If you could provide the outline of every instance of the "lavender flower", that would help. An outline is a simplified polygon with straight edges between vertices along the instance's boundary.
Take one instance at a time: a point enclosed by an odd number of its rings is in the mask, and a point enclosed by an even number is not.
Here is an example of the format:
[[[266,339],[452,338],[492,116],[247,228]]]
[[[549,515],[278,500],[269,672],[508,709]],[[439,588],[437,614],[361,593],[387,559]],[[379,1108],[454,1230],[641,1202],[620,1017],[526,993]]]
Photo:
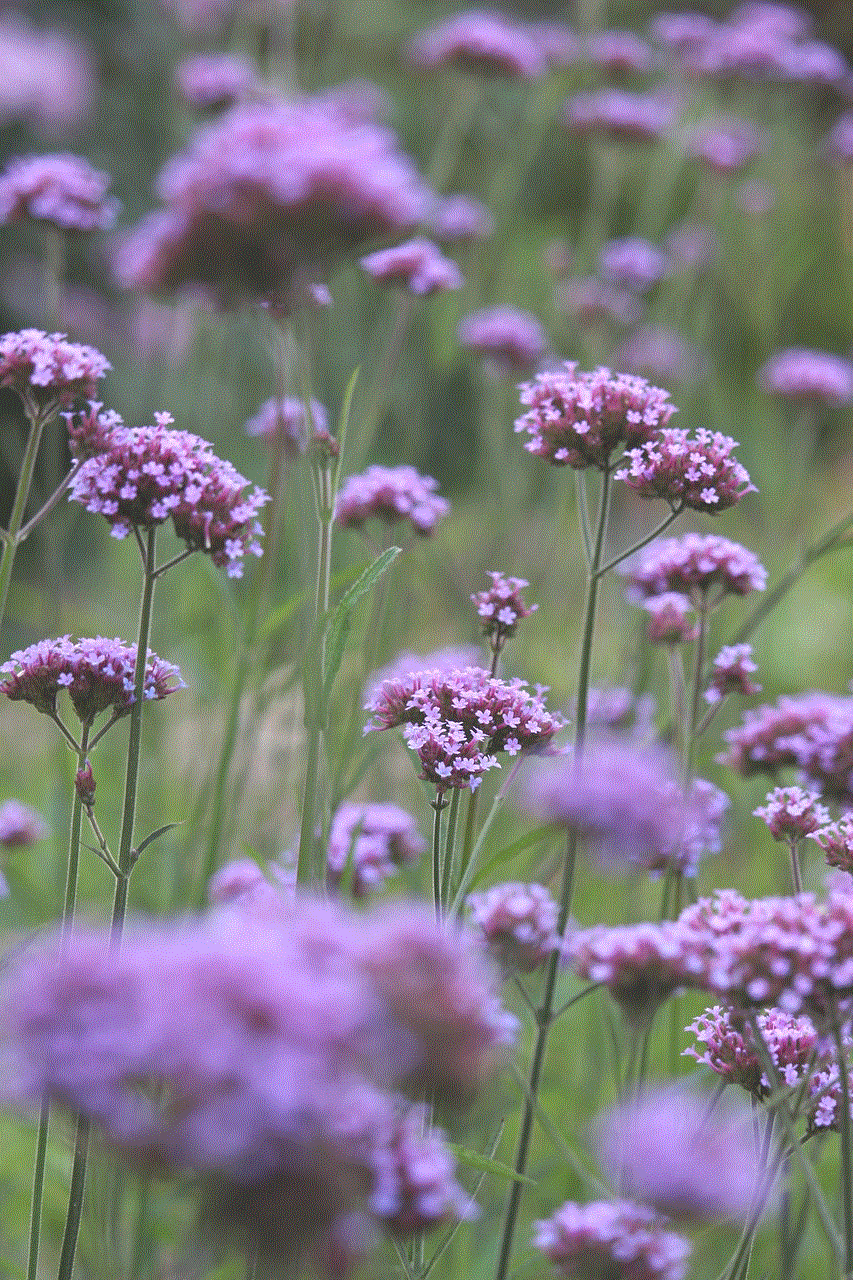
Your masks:
[[[676,592],[666,592],[642,600],[642,607],[648,613],[647,636],[651,643],[671,646],[691,641],[697,637],[699,628],[695,618],[692,603],[686,595]]]
[[[477,665],[481,655],[481,648],[475,644],[465,646],[450,646],[422,654],[407,651],[403,651],[390,662],[372,674],[364,689],[365,703],[369,705],[375,700],[383,684],[387,681],[404,679],[417,673],[425,671],[435,671],[448,674],[454,671]]]
[[[455,1161],[445,1144],[443,1131],[430,1125],[428,1109],[420,1104],[402,1110],[373,1154],[374,1185],[368,1206],[385,1230],[395,1237],[407,1237],[433,1228],[450,1217],[468,1221],[477,1217],[477,1207],[455,1180]]]
[[[68,152],[51,155],[31,155],[12,160],[0,177],[0,223],[11,223],[27,219],[52,223],[63,230],[80,231],[107,230],[113,226],[119,209],[119,203],[106,195],[111,180],[108,174],[95,169],[84,159]]]
[[[123,426],[123,421],[120,415],[112,410],[104,410],[103,402],[90,400],[85,410],[74,411],[70,410],[63,411],[61,415],[66,422],[69,448],[74,458],[80,460],[85,460],[107,452],[111,444],[114,428]]]
[[[709,684],[704,693],[705,700],[713,704],[734,693],[743,696],[751,696],[761,691],[761,686],[749,678],[758,669],[752,658],[752,646],[748,644],[742,644],[723,647],[714,659]]]
[[[171,518],[176,535],[193,551],[202,550],[220,567],[227,567],[228,576],[241,577],[245,554],[261,555],[259,511],[270,496],[256,487],[246,494],[249,483],[230,463],[215,456],[210,443],[188,432],[171,429],[172,417],[167,413],[157,413],[154,426],[115,427],[106,452],[86,462],[73,478],[69,496],[94,514],[101,514],[109,521],[113,537],[125,538],[132,528],[151,528]]]
[[[405,285],[409,291],[417,295],[425,295],[459,289],[465,283],[456,263],[445,257],[431,241],[421,238],[417,238],[392,248],[384,249],[360,259],[360,266],[377,282]]]
[[[566,1201],[550,1218],[534,1222],[533,1245],[556,1265],[560,1275],[570,1280],[606,1280],[630,1276],[630,1280],[684,1280],[692,1247],[687,1239],[667,1229],[669,1222],[647,1206],[622,1200],[588,1202],[586,1205]]]
[[[43,640],[13,654],[0,668],[0,673],[5,677],[0,684],[0,691],[11,700],[28,702],[41,712],[55,716],[57,697],[61,689],[66,689],[78,718],[88,725],[102,712],[109,709],[114,719],[127,714],[134,701],[134,676],[137,653],[135,645],[99,637],[71,641],[69,635],[52,640]],[[159,700],[185,686],[177,667],[164,661],[149,650],[145,672],[144,695],[146,699]]]
[[[56,30],[33,27],[18,13],[7,9],[0,17],[0,120],[4,125],[20,119],[50,137],[63,134],[81,122],[89,112],[93,96],[94,78],[90,53],[80,41]]]
[[[310,400],[311,428],[306,425],[305,401],[297,397],[286,397],[282,399],[271,398],[264,402],[255,414],[245,423],[245,430],[248,436],[260,437],[272,443],[281,435],[286,455],[292,460],[305,453],[311,435],[316,431],[328,431],[328,417],[325,407],[315,399]]]
[[[797,842],[829,822],[829,812],[821,803],[818,793],[805,791],[799,787],[774,788],[767,796],[765,804],[753,810],[753,815],[762,818],[774,839],[788,843]]]
[[[71,342],[61,333],[48,334],[33,328],[0,335],[0,385],[12,389],[22,400],[29,416],[34,417],[39,413],[45,414],[59,406],[70,406],[75,401],[95,398],[97,382],[112,366],[95,348]]]
[[[745,468],[731,455],[738,443],[730,437],[700,427],[692,439],[684,428],[664,428],[655,433],[651,439],[625,452],[630,464],[615,472],[615,478],[623,481],[643,498],[663,498],[674,507],[682,506],[715,514],[737,504],[748,492],[757,492]]]
[[[639,1027],[648,1027],[659,1007],[676,991],[686,984],[690,975],[689,954],[685,947],[685,933],[675,921],[620,926],[600,925],[570,933],[565,945],[567,963],[580,978],[605,986],[629,1023]]]
[[[578,372],[576,362],[566,362],[561,369],[538,374],[535,381],[520,385],[520,402],[530,408],[516,421],[515,432],[526,432],[531,438],[524,444],[527,450],[557,465],[569,465],[576,470],[593,466],[602,470],[608,466],[613,452],[622,445],[638,446],[656,435],[676,410],[669,402],[668,392],[630,375],[612,373],[604,366],[590,372]]]
[[[565,23],[549,20],[532,23],[528,30],[539,45],[547,62],[550,67],[564,69],[574,66],[581,54],[581,42],[576,32]]]
[[[737,1084],[759,1101],[766,1098],[773,1088],[762,1068],[751,1025],[743,1016],[737,1017],[732,1009],[717,1005],[707,1009],[685,1028],[694,1035],[700,1048],[689,1047],[683,1051],[684,1056],[694,1057],[699,1064],[706,1065],[728,1083]],[[788,1014],[777,1008],[757,1014],[756,1020],[769,1054],[783,1082],[792,1088],[800,1082],[809,1066],[818,1041],[814,1026],[807,1017]]]
[[[593,686],[588,690],[587,705],[587,723],[588,727],[615,732],[623,732],[641,740],[650,738],[654,732],[655,699],[650,695],[636,696],[630,689],[619,686],[600,687]]]
[[[486,358],[488,363],[497,375],[518,375],[530,371],[541,358],[548,346],[548,340],[542,325],[532,313],[509,307],[497,307],[477,311],[462,318],[457,329],[457,335],[463,347]]]
[[[635,324],[642,316],[642,306],[636,296],[625,290],[592,276],[586,277],[573,277],[562,282],[557,289],[556,303],[559,309],[583,323],[590,324],[604,322],[621,325]]]
[[[845,166],[853,164],[853,110],[849,110],[839,117],[826,139],[824,145],[824,152],[831,163],[840,166]]]
[[[788,349],[777,353],[759,372],[759,382],[765,391],[793,401],[810,402],[830,407],[841,407],[853,404],[853,363],[828,353],[803,349]]]
[[[353,896],[359,899],[376,890],[403,864],[416,862],[427,846],[410,814],[395,804],[383,803],[361,804],[344,804],[333,815],[329,835],[326,873],[328,882],[333,886],[339,885],[347,869],[351,866],[351,883]]]
[[[834,772],[840,773],[838,780],[843,786],[847,785],[842,752],[837,763],[841,768],[833,768],[838,745],[843,741],[853,713],[853,699],[818,691],[812,691],[796,696],[781,696],[775,705],[767,705],[746,711],[741,725],[725,731],[727,749],[719,758],[719,762],[727,765],[746,777],[760,772],[774,778],[780,769],[789,766],[810,767],[827,778]]]
[[[695,605],[703,608],[712,590],[720,597],[729,594],[744,596],[755,590],[763,590],[766,585],[766,571],[752,552],[741,545],[719,536],[689,533],[678,538],[664,539],[637,554],[624,570],[629,585],[626,597],[636,603],[665,592],[675,592],[687,595]]]
[[[599,269],[604,279],[612,284],[640,294],[648,292],[666,273],[668,266],[667,256],[649,241],[639,238],[627,238],[609,242],[602,247],[599,257]]]
[[[10,799],[0,804],[0,848],[9,849],[27,847],[45,838],[49,830],[38,812],[16,800]]]
[[[495,230],[494,217],[483,203],[470,195],[456,194],[440,198],[433,209],[428,225],[433,236],[441,243],[469,243],[490,238]]]
[[[693,47],[700,46],[717,31],[719,25],[707,15],[699,12],[689,11],[676,13],[666,12],[655,15],[650,24],[649,29],[652,39],[663,48],[676,52]]]
[[[492,571],[488,575],[492,580],[491,587],[470,597],[476,607],[478,615],[483,621],[483,632],[490,640],[494,651],[499,651],[507,639],[514,635],[519,620],[529,617],[538,609],[538,603],[527,607],[520,594],[529,584],[525,579],[507,577],[501,573]]]
[[[596,1127],[597,1146],[603,1163],[612,1178],[619,1181],[628,1194],[676,1218],[692,1220],[727,1219],[744,1222],[760,1201],[759,1192],[764,1182],[764,1171],[754,1139],[751,1118],[745,1107],[711,1108],[708,1099],[680,1087],[651,1091],[599,1118]]]
[[[497,12],[471,11],[454,15],[418,35],[408,48],[409,59],[416,68],[428,70],[451,66],[473,75],[502,76],[523,80],[533,80],[545,74],[547,66],[543,52],[532,34]]]
[[[254,64],[247,58],[238,54],[223,54],[198,54],[182,59],[175,71],[175,83],[178,91],[188,105],[201,110],[223,110],[251,97],[260,87]]]
[[[570,131],[583,136],[603,134],[617,141],[655,143],[669,132],[674,122],[676,111],[673,99],[657,94],[644,94],[611,88],[577,94],[568,100],[564,108],[563,121]]]
[[[694,126],[689,133],[686,144],[687,154],[715,173],[732,175],[747,165],[767,144],[766,135],[749,121],[735,117],[700,123]]]
[[[652,52],[647,43],[631,31],[611,29],[595,32],[587,38],[584,48],[584,55],[591,64],[611,75],[643,74],[652,68]]]
[[[558,908],[550,892],[540,884],[511,882],[496,885],[485,891],[470,895],[467,902],[473,924],[482,934],[486,943],[508,972],[518,969],[524,972],[531,972],[543,966],[553,951],[561,945],[557,932]]]
[[[819,821],[828,823],[807,833],[809,837],[815,841],[823,851],[828,865],[846,872],[853,872],[853,815],[845,814],[835,823],[828,822],[828,815],[824,810]]]
[[[360,529],[369,519],[379,519],[391,525],[403,519],[411,525],[413,532],[421,536],[430,536],[438,521],[449,513],[449,502],[437,495],[438,483],[434,478],[422,475],[409,465],[392,468],[372,465],[363,473],[349,477],[342,486],[337,496],[334,519],[342,527]]]

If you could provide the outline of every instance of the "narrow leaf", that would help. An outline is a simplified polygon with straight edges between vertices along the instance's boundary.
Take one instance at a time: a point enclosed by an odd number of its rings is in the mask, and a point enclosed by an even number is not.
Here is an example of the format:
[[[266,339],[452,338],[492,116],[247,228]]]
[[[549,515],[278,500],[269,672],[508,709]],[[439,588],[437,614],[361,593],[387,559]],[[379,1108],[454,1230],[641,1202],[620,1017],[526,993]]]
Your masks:
[[[530,1178],[518,1173],[510,1166],[455,1144],[450,1143],[446,1145],[458,1161],[480,1170],[485,1173],[491,1173],[505,1179],[521,1182],[527,1185],[536,1186],[535,1182]]]

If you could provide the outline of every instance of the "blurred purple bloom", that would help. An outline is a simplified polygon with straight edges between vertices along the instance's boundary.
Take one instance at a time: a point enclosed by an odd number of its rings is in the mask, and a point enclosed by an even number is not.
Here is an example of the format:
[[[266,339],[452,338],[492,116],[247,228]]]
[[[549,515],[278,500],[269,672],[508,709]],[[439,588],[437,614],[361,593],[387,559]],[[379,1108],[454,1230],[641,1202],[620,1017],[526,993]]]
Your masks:
[[[789,843],[801,840],[829,822],[829,812],[821,802],[818,794],[795,787],[774,788],[768,795],[764,804],[753,811],[754,816],[762,818],[774,839]]]
[[[691,641],[697,637],[699,630],[692,603],[686,595],[676,592],[666,592],[642,600],[642,607],[648,613],[647,636],[651,644],[675,645]]]
[[[665,246],[673,267],[681,266],[686,269],[699,270],[706,268],[714,261],[719,248],[717,238],[713,230],[709,227],[685,222],[674,228],[667,237]]]
[[[223,110],[249,98],[258,91],[260,86],[256,69],[251,60],[241,54],[225,53],[221,54],[196,54],[183,59],[175,69],[175,83],[178,91],[188,105],[201,110]]]
[[[531,972],[543,966],[560,942],[557,932],[558,908],[550,892],[541,884],[510,882],[496,885],[484,891],[470,895],[467,901],[472,924],[482,935],[490,950],[509,972],[518,969],[524,972]]]
[[[735,173],[751,161],[767,144],[766,135],[748,120],[733,117],[700,123],[692,127],[688,135],[686,146],[687,154],[705,165],[708,169],[721,174]]]
[[[832,163],[842,166],[853,164],[853,110],[849,110],[839,117],[826,139],[824,145],[824,150],[827,157]]]
[[[635,448],[627,450],[625,456],[630,464],[614,473],[614,478],[622,480],[643,498],[663,498],[674,507],[683,506],[713,514],[717,514],[737,504],[748,492],[757,492],[745,468],[731,455],[738,443],[730,437],[702,428],[691,439],[686,429],[662,428],[648,441]]]
[[[433,70],[443,66],[451,66],[473,75],[494,75],[526,80],[535,79],[545,74],[547,66],[544,54],[539,44],[529,31],[498,12],[471,11],[454,15],[419,34],[409,46],[408,56],[414,66],[426,70]]]
[[[532,313],[509,307],[496,307],[478,311],[463,317],[456,330],[462,347],[485,357],[498,375],[519,375],[528,371],[538,363],[548,346],[547,336],[540,322]]]
[[[662,540],[639,552],[623,570],[628,582],[626,598],[636,603],[667,592],[686,594],[694,604],[704,607],[708,600],[730,594],[745,596],[753,591],[766,589],[767,572],[753,553],[741,545],[717,535],[702,535],[691,532],[680,537]]]
[[[172,429],[170,413],[155,414],[156,425],[132,428],[115,427],[106,452],[85,462],[72,481],[69,497],[109,521],[113,537],[124,538],[132,528],[151,528],[171,518],[176,535],[192,550],[204,551],[220,567],[226,567],[230,577],[242,577],[244,555],[261,555],[259,512],[270,496],[255,486],[247,493],[249,481],[214,453],[210,443],[190,433]]]
[[[578,61],[581,51],[581,44],[578,34],[567,24],[550,20],[543,20],[532,24],[529,29],[530,33],[539,45],[549,66],[556,68],[569,68]]]
[[[657,94],[644,94],[609,88],[577,94],[568,100],[564,108],[563,121],[569,130],[580,135],[603,134],[618,140],[638,142],[656,142],[668,133],[675,121],[676,105],[672,98]]]
[[[286,454],[292,459],[303,454],[307,449],[310,437],[314,431],[328,431],[328,417],[324,406],[314,398],[310,400],[311,430],[306,427],[305,403],[300,397],[287,397],[283,399],[271,398],[264,402],[256,413],[245,424],[246,435],[262,438],[272,443],[280,436],[284,442]]]
[[[494,217],[485,205],[474,197],[463,194],[453,194],[439,199],[429,219],[428,228],[435,239],[442,243],[466,243],[487,239],[493,235],[495,228]]]
[[[759,372],[758,381],[765,391],[794,401],[809,401],[831,407],[840,407],[853,404],[853,363],[828,353],[803,349],[788,349],[775,354]]]
[[[94,168],[84,159],[68,152],[50,155],[33,155],[12,159],[0,177],[0,223],[10,223],[27,219],[52,223],[63,230],[80,231],[107,230],[113,226],[120,207],[118,201],[106,195],[111,181],[109,175]]]
[[[443,1131],[431,1125],[429,1108],[420,1104],[405,1108],[395,1117],[373,1155],[374,1183],[369,1202],[370,1211],[391,1236],[406,1238],[433,1228],[450,1217],[468,1221],[478,1216],[477,1207],[455,1180],[455,1160],[445,1144]]]
[[[649,695],[637,696],[628,688],[617,686],[598,687],[593,685],[588,691],[587,706],[587,725],[605,730],[629,733],[640,739],[648,739],[653,733],[653,723],[655,711],[655,699]]]
[[[649,27],[651,38],[664,49],[678,52],[688,48],[702,45],[718,28],[718,24],[706,14],[695,11],[677,12],[663,12],[654,16]]]
[[[674,920],[657,923],[642,923],[620,926],[599,925],[570,933],[565,944],[565,953],[568,964],[579,978],[605,986],[627,1020],[635,1026],[648,1027],[658,1008],[677,990],[688,982],[690,975],[690,955],[686,948],[684,932]]]
[[[648,325],[637,329],[622,342],[613,357],[613,363],[618,367],[633,374],[668,382],[673,381],[686,382],[702,371],[703,362],[697,348],[682,335],[664,326]]]
[[[515,432],[525,432],[532,438],[524,444],[527,450],[555,464],[581,469],[592,466],[604,470],[613,452],[621,446],[639,445],[654,437],[676,410],[669,402],[668,392],[632,375],[615,373],[604,367],[588,372],[578,372],[577,363],[567,361],[561,369],[540,373],[535,380],[519,387],[521,404],[530,407],[515,423]]]
[[[7,849],[27,847],[45,838],[49,830],[38,812],[30,807],[14,799],[9,799],[0,804],[0,847]]]
[[[611,1200],[586,1203],[566,1202],[550,1218],[534,1222],[533,1246],[554,1262],[560,1276],[569,1280],[641,1280],[684,1280],[692,1247],[689,1240],[668,1229],[668,1220],[647,1206],[624,1200]]]
[[[415,295],[427,295],[437,292],[444,292],[461,288],[464,282],[458,267],[454,261],[445,257],[431,241],[421,238],[417,238],[403,244],[376,252],[360,259],[360,264],[367,274],[379,282],[404,285]]]
[[[725,731],[726,750],[718,759],[744,776],[760,773],[775,776],[782,767],[798,766],[808,772],[809,766],[817,773],[822,771],[824,784],[833,772],[840,773],[839,781],[845,790],[849,789],[853,759],[844,767],[843,751],[839,754],[853,721],[853,699],[816,690],[793,696],[782,695],[775,705],[767,705],[746,711],[741,725]],[[832,769],[835,756],[837,767]]]
[[[606,73],[612,75],[643,74],[652,68],[652,52],[647,43],[633,32],[625,30],[606,29],[595,32],[588,37],[583,47],[583,55],[590,63]]]
[[[70,35],[55,30],[31,27],[19,13],[5,11],[0,17],[0,122],[5,124],[15,120],[23,120],[49,136],[61,135],[80,123],[89,114],[94,90],[94,76],[91,57],[84,45]]]
[[[403,864],[416,862],[427,847],[411,814],[393,803],[348,803],[340,806],[332,817],[329,835],[326,873],[329,884],[337,887],[350,867],[352,893],[355,898],[361,898],[380,889],[388,878]]]
[[[437,493],[438,483],[434,478],[422,475],[409,465],[392,468],[374,465],[361,474],[350,476],[341,487],[337,497],[334,518],[339,525],[348,528],[361,528],[369,519],[378,519],[391,525],[405,519],[417,535],[431,536],[438,521],[449,513],[449,503]]]
[[[784,40],[796,41],[808,38],[811,33],[813,20],[807,11],[799,5],[791,5],[770,0],[747,0],[731,12],[727,22],[734,28],[754,27],[764,31],[765,35]]]
[[[711,703],[716,703],[733,693],[743,696],[751,696],[761,691],[761,686],[750,678],[758,669],[752,658],[752,646],[748,644],[740,644],[723,647],[714,659],[709,682],[704,694],[705,700]]]
[[[557,289],[556,302],[559,309],[586,324],[605,322],[623,325],[635,324],[642,316],[642,304],[631,292],[592,276],[570,278],[561,282]]]
[[[0,386],[8,387],[20,396],[30,417],[60,405],[69,406],[76,400],[92,399],[96,394],[96,384],[112,366],[97,349],[69,341],[64,334],[48,334],[38,329],[24,329],[0,336]]]
[[[612,241],[604,245],[599,256],[599,269],[604,279],[612,284],[640,294],[648,292],[666,273],[669,264],[666,255],[649,241],[639,238],[626,238]]]

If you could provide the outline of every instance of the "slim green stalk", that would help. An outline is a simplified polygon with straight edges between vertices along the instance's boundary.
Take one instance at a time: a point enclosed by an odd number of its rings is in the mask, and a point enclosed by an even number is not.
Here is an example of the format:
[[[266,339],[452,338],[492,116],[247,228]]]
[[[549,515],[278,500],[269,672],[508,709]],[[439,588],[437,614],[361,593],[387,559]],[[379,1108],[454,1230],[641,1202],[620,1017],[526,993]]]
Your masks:
[[[41,1104],[34,1165],[27,1274],[27,1280],[37,1280],[42,1208],[50,1110],[50,1103],[46,1099]]]
[[[433,821],[432,844],[432,868],[433,902],[436,919],[440,919],[442,915],[442,877],[441,854],[441,815],[446,805],[441,792],[437,791],[436,796],[432,804],[434,816]]]
[[[87,1120],[80,1115],[77,1120],[74,1161],[72,1171],[68,1210],[57,1276],[57,1280],[71,1280],[73,1272],[75,1255],[83,1204],[90,1128]]]
[[[73,923],[76,905],[83,809],[82,801],[75,785],[72,807],[65,900],[62,922],[63,935],[69,930]],[[87,756],[90,724],[86,723],[82,728],[77,767],[78,771],[85,768]]]
[[[324,620],[329,608],[331,553],[331,532],[333,509],[331,475],[327,464],[322,464],[317,468],[315,493],[318,522],[318,543],[314,622],[317,634],[314,652],[306,655],[306,664],[310,669],[305,684],[311,683],[311,694],[305,699],[305,708],[307,735],[306,767],[297,873],[298,883],[305,884],[313,879],[319,869],[315,866],[316,822],[319,765],[324,725],[325,701],[323,690],[326,645]]]
[[[40,442],[44,428],[54,415],[55,410],[40,412],[36,410],[29,417],[29,431],[14,501],[0,559],[0,627],[4,619],[15,556],[21,540],[20,535],[24,513],[29,494]]]
[[[851,1143],[851,1097],[848,1062],[843,1038],[837,1018],[833,1017],[832,1029],[838,1061],[840,1093],[838,1107],[841,1154],[841,1183],[842,1217],[844,1236],[845,1280],[853,1276],[853,1147]]]
[[[451,888],[453,881],[453,869],[461,792],[461,788],[455,787],[452,792],[444,841],[442,860],[441,899],[442,911],[446,910],[450,897]]]

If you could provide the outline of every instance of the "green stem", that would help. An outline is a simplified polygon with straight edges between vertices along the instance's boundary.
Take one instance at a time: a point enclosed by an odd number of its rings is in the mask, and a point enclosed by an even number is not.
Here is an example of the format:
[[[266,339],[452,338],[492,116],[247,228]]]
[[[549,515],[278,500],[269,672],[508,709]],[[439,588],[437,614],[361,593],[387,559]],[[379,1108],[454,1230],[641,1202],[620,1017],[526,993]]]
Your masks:
[[[842,1033],[835,1015],[832,1024],[833,1035],[838,1059],[840,1097],[838,1102],[841,1161],[842,1218],[844,1231],[845,1278],[853,1277],[853,1149],[851,1145],[851,1096],[848,1065]]]
[[[83,805],[75,784],[72,808],[65,900],[62,922],[63,936],[73,925],[76,903],[83,810]],[[83,723],[77,765],[78,772],[86,767],[90,723]]]
[[[442,793],[437,791],[435,799],[432,803],[434,815],[432,841],[432,868],[433,902],[436,919],[440,919],[442,915],[442,878],[441,855],[441,814],[447,803],[442,799]]]
[[[29,431],[14,501],[0,559],[0,626],[4,620],[15,555],[19,544],[24,513],[29,495],[38,450],[44,428],[54,415],[55,410],[38,411],[34,410],[31,416],[28,412]]]
[[[27,1275],[27,1280],[37,1280],[41,1222],[50,1109],[49,1101],[45,1100],[41,1104],[34,1165]]]
[[[798,849],[798,842],[794,839],[789,842],[789,851],[793,885],[795,894],[801,894],[803,891],[803,887],[800,863]]]
[[[441,897],[442,910],[445,910],[450,896],[451,887],[453,880],[453,869],[461,790],[457,786],[452,792],[445,835],[442,864]]]
[[[77,1123],[74,1158],[69,1195],[69,1202],[57,1276],[57,1280],[71,1280],[73,1272],[75,1255],[83,1204],[89,1139],[89,1122],[79,1115]]]
[[[598,589],[601,578],[601,562],[606,534],[610,500],[611,472],[609,466],[603,470],[596,534],[588,576],[584,625],[578,675],[578,689],[576,703],[575,746],[576,758],[582,753],[586,732],[586,723],[592,648],[597,608]]]
[[[621,552],[596,571],[597,577],[603,577],[611,570],[660,536],[665,530],[671,526],[684,510],[683,505],[671,510],[670,514],[661,522],[657,525],[653,531],[627,549]]]
[[[699,628],[694,655],[690,697],[688,702],[683,764],[683,781],[685,793],[689,793],[693,780],[698,737],[697,729],[700,721],[701,698],[708,630],[708,602],[704,599],[698,610]]]

